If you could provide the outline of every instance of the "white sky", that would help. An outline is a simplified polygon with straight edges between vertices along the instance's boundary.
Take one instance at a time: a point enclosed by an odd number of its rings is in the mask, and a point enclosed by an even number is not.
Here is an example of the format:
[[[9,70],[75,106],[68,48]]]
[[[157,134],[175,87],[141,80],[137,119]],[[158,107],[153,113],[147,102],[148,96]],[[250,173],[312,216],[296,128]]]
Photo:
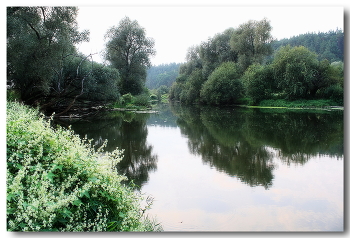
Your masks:
[[[309,32],[325,32],[331,30],[344,29],[344,10],[341,5],[335,6],[314,5],[312,6],[278,5],[260,6],[254,5],[242,6],[230,4],[215,4],[205,4],[187,5],[183,4],[165,5],[142,5],[138,4],[130,5],[111,5],[105,6],[99,5],[79,7],[78,22],[81,30],[87,29],[90,30],[90,42],[79,45],[79,49],[83,54],[98,53],[104,49],[104,36],[108,29],[113,26],[118,26],[120,20],[126,16],[133,20],[137,20],[140,26],[146,29],[146,37],[152,37],[155,41],[155,47],[157,54],[152,59],[152,65],[158,65],[163,63],[180,62],[185,62],[185,58],[187,50],[190,46],[197,45],[218,33],[222,32],[229,27],[235,28],[249,20],[260,20],[265,17],[270,21],[272,28],[272,35],[277,39],[287,38],[297,35]],[[99,55],[94,55],[94,61],[102,62],[102,57]]]

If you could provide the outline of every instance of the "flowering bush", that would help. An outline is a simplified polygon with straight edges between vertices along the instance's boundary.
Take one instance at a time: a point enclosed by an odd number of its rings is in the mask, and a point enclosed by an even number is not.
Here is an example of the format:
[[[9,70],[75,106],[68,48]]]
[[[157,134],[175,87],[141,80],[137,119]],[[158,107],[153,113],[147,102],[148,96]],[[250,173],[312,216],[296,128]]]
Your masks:
[[[102,147],[96,151],[87,142],[82,140],[71,131],[60,128],[54,129],[50,126],[50,122],[39,115],[37,110],[31,109],[16,102],[7,102],[7,231],[154,231],[162,228],[143,216],[144,212],[140,205],[143,197],[120,182],[126,178],[118,174],[115,166],[121,158],[121,151],[104,152]]]

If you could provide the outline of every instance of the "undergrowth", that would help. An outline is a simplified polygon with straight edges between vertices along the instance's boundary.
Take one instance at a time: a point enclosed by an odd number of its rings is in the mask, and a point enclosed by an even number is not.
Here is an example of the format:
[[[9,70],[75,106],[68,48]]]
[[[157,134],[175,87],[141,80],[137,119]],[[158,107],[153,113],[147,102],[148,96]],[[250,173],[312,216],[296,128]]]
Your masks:
[[[290,101],[282,99],[278,99],[276,100],[270,99],[272,100],[264,100],[259,103],[259,106],[266,107],[279,107],[298,108],[322,108],[332,106],[337,106],[338,104],[332,100],[327,99],[309,100],[300,100]]]
[[[102,147],[96,151],[91,146],[89,142],[82,140],[70,130],[60,128],[54,129],[50,126],[50,121],[46,121],[42,116],[38,115],[38,111],[15,102],[7,102],[7,109],[7,231],[14,231],[119,231],[161,231],[161,226],[154,221],[144,216],[145,209],[149,208],[151,202],[146,203],[145,207],[141,207],[141,202],[146,200],[143,195],[136,192],[120,182],[127,179],[116,172],[116,164],[122,159],[122,152],[118,149],[112,152],[104,152]]]

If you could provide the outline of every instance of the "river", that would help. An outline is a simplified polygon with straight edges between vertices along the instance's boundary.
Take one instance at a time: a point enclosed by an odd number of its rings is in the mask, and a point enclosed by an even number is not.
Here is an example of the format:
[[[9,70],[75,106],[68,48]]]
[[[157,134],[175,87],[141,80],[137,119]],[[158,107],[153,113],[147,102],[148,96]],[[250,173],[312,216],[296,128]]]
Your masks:
[[[154,106],[158,113],[108,112],[95,118],[69,123],[79,135],[92,139],[97,146],[101,144],[103,140],[108,139],[106,150],[113,150],[117,147],[124,150],[124,157],[118,167],[119,172],[125,175],[137,185],[140,191],[154,198],[153,205],[147,213],[161,223],[165,231],[344,231],[344,190],[343,111],[271,109],[221,108],[193,106],[189,107],[176,104]]]

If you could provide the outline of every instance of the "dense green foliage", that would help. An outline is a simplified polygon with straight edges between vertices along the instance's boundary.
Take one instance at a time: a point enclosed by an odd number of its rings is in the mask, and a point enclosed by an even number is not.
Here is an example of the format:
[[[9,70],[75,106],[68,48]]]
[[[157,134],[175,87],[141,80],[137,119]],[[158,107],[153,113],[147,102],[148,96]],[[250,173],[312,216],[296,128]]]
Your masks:
[[[290,99],[301,98],[315,98],[316,92],[323,88],[336,84],[340,75],[334,75],[332,67],[327,60],[322,61],[318,61],[316,53],[312,52],[303,46],[295,47],[290,47],[289,45],[285,47],[281,47],[276,53],[272,65],[274,72],[275,79],[279,87]]]
[[[52,81],[55,74],[59,74],[62,62],[66,57],[76,54],[76,50],[74,44],[88,40],[88,32],[78,32],[78,27],[75,19],[77,15],[77,9],[74,7],[7,7],[7,80],[8,84],[14,84],[19,91],[23,100],[31,104],[37,100],[45,96],[50,94],[50,88],[59,82]]]
[[[130,93],[134,95],[142,93],[146,78],[147,68],[151,66],[150,57],[155,54],[154,45],[154,39],[146,37],[145,29],[140,26],[136,20],[132,21],[127,17],[126,17],[120,21],[118,27],[114,26],[107,31],[106,38],[107,38],[105,59],[109,61],[114,68],[118,69],[121,78],[120,83],[120,90],[121,94],[125,94]]]
[[[151,98],[149,94],[147,93],[145,93],[134,96],[130,93],[129,93],[121,96],[119,100],[115,102],[116,103],[112,106],[115,108],[122,109],[122,108],[126,109],[135,110],[146,110],[150,108],[151,108]]]
[[[7,230],[12,231],[150,231],[159,230],[160,228],[143,215],[146,208],[142,208],[140,204],[142,196],[121,183],[126,178],[118,174],[115,167],[122,157],[121,151],[104,152],[102,147],[96,151],[87,142],[82,140],[70,130],[59,129],[52,129],[49,122],[37,115],[38,111],[34,110],[15,102],[8,102],[7,107]]]
[[[296,46],[304,46],[314,52],[318,53],[318,60],[326,59],[331,62],[338,61],[344,61],[344,32],[340,30],[325,32],[313,33],[307,33],[292,37],[288,39],[284,39],[277,41],[272,42],[272,47],[275,51],[282,46],[286,46],[289,45],[293,47]]]
[[[178,77],[180,64],[178,63],[171,63],[169,64],[163,64],[156,66],[151,66],[147,71],[146,83],[145,84],[147,88],[152,89],[156,89],[162,86],[165,86],[170,87],[177,77]]]
[[[273,38],[270,33],[272,28],[267,20],[249,21],[241,25],[236,29],[229,28],[222,33],[218,34],[197,46],[189,47],[187,55],[187,62],[180,66],[179,76],[170,88],[169,99],[186,103],[200,103],[220,105],[235,104],[247,104],[258,105],[262,100],[273,99],[299,100],[304,99],[328,99],[337,105],[343,105],[343,80],[344,76],[343,63],[339,61],[330,63],[324,55],[319,55],[311,50],[304,46],[281,46],[273,52],[272,47]],[[336,33],[328,33],[334,37],[326,43],[333,49],[338,47],[342,53],[341,32]],[[227,68],[228,64],[235,69],[235,74]],[[317,50],[327,50],[320,46]]]
[[[231,104],[237,101],[238,98],[244,95],[242,84],[240,78],[245,69],[252,63],[262,63],[264,56],[268,55],[271,51],[270,44],[272,38],[270,34],[271,28],[270,24],[265,18],[261,21],[251,21],[240,25],[238,29],[229,28],[223,32],[218,34],[197,46],[190,47],[186,56],[187,62],[180,66],[180,74],[176,81],[172,86],[169,95],[170,99],[180,101],[186,103],[200,102],[210,104]],[[231,68],[235,68],[235,73],[224,72],[218,73],[219,71],[223,71],[227,66],[226,62],[231,62]],[[223,79],[218,79],[222,76],[211,76],[218,68],[222,68],[215,73],[217,75],[229,73]],[[194,95],[190,93],[191,89],[195,92],[201,92]],[[214,96],[208,95],[215,92]],[[230,91],[234,88],[234,92]],[[231,83],[230,80],[235,81]]]
[[[270,33],[272,29],[270,23],[266,20],[268,19],[264,19],[260,21],[253,21],[251,20],[241,25],[234,31],[230,39],[230,43],[232,50],[237,51],[238,55],[238,62],[244,71],[250,65],[254,63],[262,63],[266,56],[270,55],[272,52],[271,43],[273,39]]]
[[[79,32],[76,20],[78,9],[74,7],[7,7],[7,84],[18,92],[22,101],[30,105],[40,105],[41,110],[49,114],[56,112],[56,116],[64,114],[73,109],[77,110],[80,106],[91,106],[117,100],[119,96],[118,84],[119,80],[119,74],[117,70],[92,61],[90,55],[86,56],[76,51],[76,44],[89,40],[89,31]]]
[[[242,77],[242,81],[247,98],[248,97],[251,99],[253,104],[256,104],[260,101],[268,98],[272,96],[272,93],[276,87],[275,83],[273,79],[273,68],[268,65],[264,66],[257,64],[253,64],[247,69]]]
[[[200,96],[202,101],[208,104],[214,104],[218,105],[227,104],[235,104],[240,97],[243,90],[242,84],[239,79],[240,75],[238,72],[238,68],[236,64],[232,62],[227,62],[221,64],[217,69],[216,68],[205,83],[204,83],[200,92]]]

